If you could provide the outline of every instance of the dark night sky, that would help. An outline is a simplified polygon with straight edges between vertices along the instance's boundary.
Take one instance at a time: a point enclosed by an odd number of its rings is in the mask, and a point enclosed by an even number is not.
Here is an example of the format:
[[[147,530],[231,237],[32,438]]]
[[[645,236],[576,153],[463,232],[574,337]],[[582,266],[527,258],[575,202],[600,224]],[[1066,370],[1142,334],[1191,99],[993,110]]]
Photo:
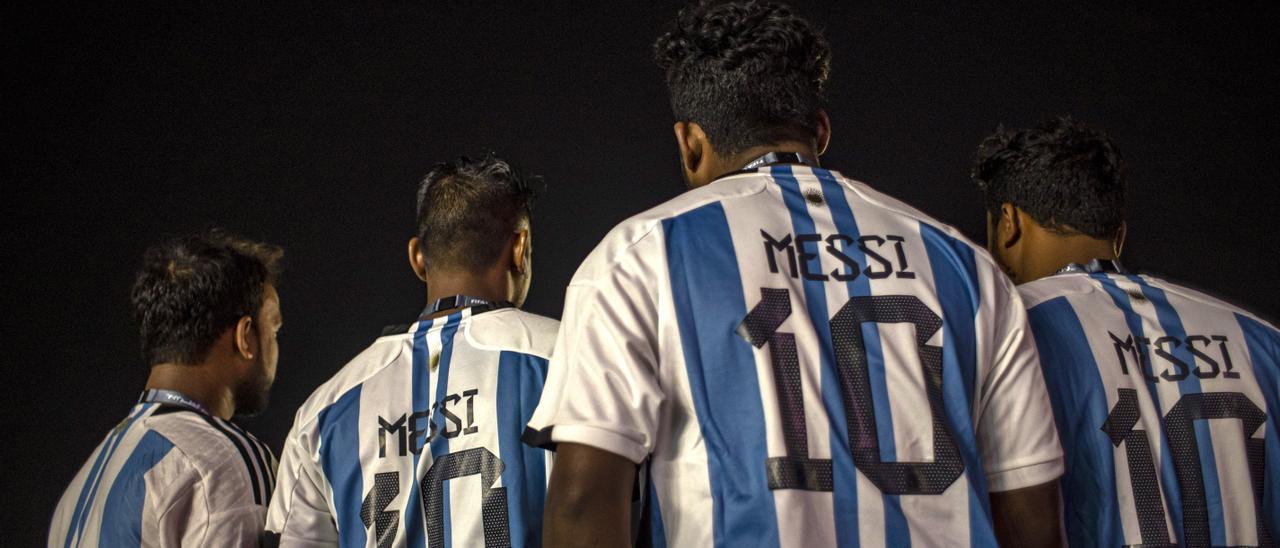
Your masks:
[[[430,7],[378,4],[336,8],[56,6],[44,3],[3,6],[2,164],[4,281],[2,355],[5,369],[3,537],[20,545],[40,543],[57,498],[94,446],[127,411],[146,378],[128,305],[128,288],[144,247],[164,236],[217,224],[286,247],[281,362],[271,410],[243,424],[278,449],[302,399],[389,324],[411,320],[425,293],[406,265],[404,246],[413,226],[413,188],[428,166],[447,157],[493,149],[518,167],[545,176],[549,189],[534,216],[536,276],[527,309],[558,318],[566,285],[577,264],[612,225],[682,191],[663,84],[649,57],[649,45],[676,10],[676,2],[503,8],[492,2]],[[824,164],[904,199],[981,240],[983,211],[967,175],[975,144],[999,123],[1022,127],[1067,112],[1111,132],[1129,160],[1131,179],[1128,264],[1223,295],[1269,318],[1280,316],[1275,212],[1280,205],[1280,151],[1276,147],[1277,99],[1268,82],[1280,66],[1273,14],[1219,6],[1181,12],[1116,3],[1104,9],[869,5],[801,5],[825,29],[836,55],[828,107],[836,130]]]

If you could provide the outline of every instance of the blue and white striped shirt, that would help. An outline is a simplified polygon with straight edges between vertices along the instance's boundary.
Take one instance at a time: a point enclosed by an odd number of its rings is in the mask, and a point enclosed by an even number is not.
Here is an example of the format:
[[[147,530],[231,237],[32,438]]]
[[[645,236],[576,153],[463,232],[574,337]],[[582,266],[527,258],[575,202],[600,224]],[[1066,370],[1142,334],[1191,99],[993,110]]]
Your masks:
[[[267,446],[233,423],[182,407],[146,402],[137,404],[123,421],[109,433],[64,492],[50,526],[48,546],[60,548],[102,546],[256,546],[264,524],[267,505],[274,485],[275,460]]]
[[[1099,272],[1059,274],[1020,286],[1042,359],[1044,373],[1065,452],[1064,496],[1067,528],[1072,546],[1162,545],[1213,546],[1273,546],[1280,529],[1280,444],[1276,417],[1280,404],[1280,332],[1252,315],[1206,295],[1153,277]]]
[[[554,441],[587,444],[649,465],[649,534],[658,546],[989,546],[995,544],[987,493],[1047,483],[1061,474],[1061,452],[1019,295],[986,254],[946,226],[873,189],[828,170],[798,166],[777,166],[726,177],[684,194],[615,228],[582,264],[568,290],[561,332],[545,395],[529,427]]]
[[[511,308],[475,314],[468,308],[445,317],[419,321],[405,333],[381,337],[321,387],[300,408],[282,454],[279,490],[270,507],[267,529],[280,534],[281,546],[408,547],[480,546],[485,545],[540,546],[542,510],[551,461],[550,452],[522,445],[520,436],[540,397],[558,322]]]

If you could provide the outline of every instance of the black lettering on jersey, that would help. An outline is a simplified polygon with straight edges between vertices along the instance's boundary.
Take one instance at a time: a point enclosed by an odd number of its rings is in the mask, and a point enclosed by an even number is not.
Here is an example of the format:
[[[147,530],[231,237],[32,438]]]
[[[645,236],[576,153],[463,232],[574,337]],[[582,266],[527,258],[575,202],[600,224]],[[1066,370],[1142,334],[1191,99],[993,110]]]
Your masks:
[[[439,403],[439,407],[438,412],[442,414],[447,423],[442,422],[442,433],[446,439],[452,439],[461,434],[462,428],[462,423],[460,418],[449,410],[450,405],[455,406],[461,401],[461,397],[456,394],[451,394]],[[451,431],[448,422],[453,424],[454,428]]]
[[[861,274],[861,266],[854,260],[845,254],[841,249],[848,249],[853,243],[853,238],[843,234],[834,234],[827,237],[826,242],[826,251],[842,263],[845,268],[838,268],[831,271],[830,276],[838,281],[845,282],[856,279]],[[842,242],[840,250],[834,245],[837,240]]]
[[[827,281],[828,277],[822,273],[820,263],[818,267],[819,271],[815,274],[811,269],[811,262],[819,258],[819,254],[816,249],[811,253],[806,246],[807,243],[816,243],[821,241],[822,237],[817,234],[800,234],[795,236],[796,247],[798,248],[800,257],[799,263],[802,276],[807,280],[818,281]]]
[[[410,452],[417,456],[439,433],[450,440],[462,435],[471,435],[479,432],[475,414],[475,399],[478,394],[478,389],[469,389],[457,394],[450,394],[430,405],[427,409],[417,410],[409,414],[403,414],[394,420],[389,420],[381,416],[377,417],[378,429],[379,457],[384,459],[387,454],[387,440],[388,434],[394,435],[398,443],[397,456],[404,457]],[[465,413],[461,408],[465,398]],[[465,427],[462,419],[461,415],[465,415]]]
[[[910,271],[904,247],[905,237],[894,235],[886,235],[886,239],[894,242],[894,246],[898,261],[898,270],[895,277],[907,279],[913,279],[917,276],[914,272]]]
[[[436,426],[430,419],[430,410],[414,411],[410,416],[409,424],[410,434],[409,448],[416,455],[420,453],[423,447],[433,439],[435,434]]]
[[[1108,334],[1112,340],[1118,359],[1122,374],[1127,375],[1129,374],[1126,356],[1133,355],[1135,362],[1141,363],[1131,334],[1126,334],[1125,340],[1121,340],[1115,333],[1108,331]]]
[[[467,400],[467,427],[463,430],[463,434],[473,434],[478,432],[478,428],[475,424],[474,409],[474,398],[479,391],[475,389],[465,390],[462,394]]]
[[[403,414],[393,423],[389,423],[379,415],[378,419],[379,427],[378,433],[379,447],[379,458],[385,457],[386,453],[386,443],[385,439],[388,432],[394,433],[398,435],[399,456],[406,456],[406,451],[407,445],[406,441],[407,429],[405,426],[407,415]]]
[[[1228,341],[1227,337],[1220,335],[1215,335],[1211,337],[1212,340],[1219,341],[1221,354],[1225,368],[1223,376],[1225,378],[1239,379],[1239,373],[1232,370],[1234,369],[1227,346]]]
[[[917,274],[910,270],[905,246],[906,238],[896,235],[863,235],[856,238],[845,234],[786,234],[779,238],[761,229],[765,251],[771,273],[780,274],[779,255],[785,252],[786,274],[794,279],[848,282],[863,274],[872,279],[883,279],[894,275],[899,278],[914,279]],[[820,258],[824,253],[839,262],[842,266],[829,272],[822,272]],[[865,258],[865,264],[861,264],[847,253],[855,245]]]
[[[1227,337],[1220,335],[1189,335],[1183,338],[1165,335],[1153,339],[1125,334],[1124,338],[1108,331],[1115,350],[1122,374],[1129,375],[1129,358],[1138,365],[1145,380],[1152,383],[1163,381],[1178,382],[1186,379],[1193,373],[1197,379],[1223,378],[1236,379],[1240,376],[1234,369],[1227,345]],[[1195,358],[1189,363],[1175,354],[1177,348],[1183,348]],[[1208,354],[1214,341],[1218,342],[1218,359]],[[1154,354],[1155,358],[1148,358],[1148,353]]]
[[[1155,339],[1154,350],[1155,354],[1172,364],[1178,372],[1170,374],[1170,370],[1166,370],[1160,373],[1161,377],[1166,380],[1175,382],[1183,380],[1189,375],[1189,365],[1171,353],[1172,349],[1181,346],[1181,341],[1175,337],[1165,336]],[[1167,345],[1170,349],[1166,350]]]
[[[873,235],[860,236],[858,246],[863,252],[867,258],[867,265],[863,272],[871,279],[882,279],[887,277],[892,274],[893,266],[890,262],[867,245],[868,242],[874,242],[877,249],[885,243],[885,239],[879,236]],[[879,270],[873,269],[872,260],[880,264],[883,269]]]
[[[769,262],[770,270],[773,273],[778,273],[777,259],[773,251],[785,251],[787,255],[787,263],[790,267],[789,274],[792,278],[796,278],[796,261],[795,252],[791,245],[792,239],[790,233],[780,240],[776,239],[762,229],[761,233],[764,238],[765,252]]]

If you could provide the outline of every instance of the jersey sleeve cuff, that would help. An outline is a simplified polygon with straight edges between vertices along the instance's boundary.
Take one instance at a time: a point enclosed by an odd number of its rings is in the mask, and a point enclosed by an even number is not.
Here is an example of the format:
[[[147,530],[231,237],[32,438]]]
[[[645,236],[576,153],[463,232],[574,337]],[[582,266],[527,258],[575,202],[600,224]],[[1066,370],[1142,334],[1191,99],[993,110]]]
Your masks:
[[[609,430],[592,426],[582,425],[555,425],[549,437],[555,443],[575,443],[589,446],[616,454],[638,464],[642,462],[648,455],[648,451],[644,446],[625,436]]]
[[[1008,470],[987,474],[988,492],[1001,492],[1039,485],[1053,481],[1061,477],[1064,471],[1063,457],[1059,455],[1051,460],[1019,467]]]

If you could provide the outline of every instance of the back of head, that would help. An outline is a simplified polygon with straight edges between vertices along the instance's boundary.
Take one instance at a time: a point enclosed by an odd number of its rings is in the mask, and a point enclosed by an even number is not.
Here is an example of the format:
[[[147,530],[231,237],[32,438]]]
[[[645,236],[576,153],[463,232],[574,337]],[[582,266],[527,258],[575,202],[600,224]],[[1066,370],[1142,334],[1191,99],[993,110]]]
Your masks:
[[[784,3],[752,1],[722,3],[702,2],[682,9],[670,30],[658,38],[653,49],[656,62],[665,72],[675,119],[700,125],[712,145],[723,154],[736,154],[750,148],[789,140],[808,141],[816,137],[819,111],[823,108],[823,89],[829,73],[831,52],[825,39],[815,27]]]
[[[140,332],[143,356],[149,365],[164,363],[196,364],[204,360],[217,338],[245,316],[255,317],[263,302],[266,285],[276,283],[280,270],[281,249],[273,245],[246,239],[215,229],[203,233],[173,238],[148,249],[131,291],[131,300]]]
[[[536,195],[528,181],[505,162],[490,154],[475,160],[464,157],[435,165],[423,179],[417,193],[417,236],[429,270],[479,271],[492,266],[498,259],[513,231],[528,221]]]
[[[1044,227],[1062,234],[1080,233],[1098,239],[1110,239],[1119,235],[1125,216],[1125,193],[1126,179],[1123,158],[1108,136],[1068,117],[1061,117],[1043,123],[1035,128],[1017,131],[1000,128],[980,145],[972,177],[985,194],[987,209],[998,219],[1001,204],[1009,203],[1025,211]]]

